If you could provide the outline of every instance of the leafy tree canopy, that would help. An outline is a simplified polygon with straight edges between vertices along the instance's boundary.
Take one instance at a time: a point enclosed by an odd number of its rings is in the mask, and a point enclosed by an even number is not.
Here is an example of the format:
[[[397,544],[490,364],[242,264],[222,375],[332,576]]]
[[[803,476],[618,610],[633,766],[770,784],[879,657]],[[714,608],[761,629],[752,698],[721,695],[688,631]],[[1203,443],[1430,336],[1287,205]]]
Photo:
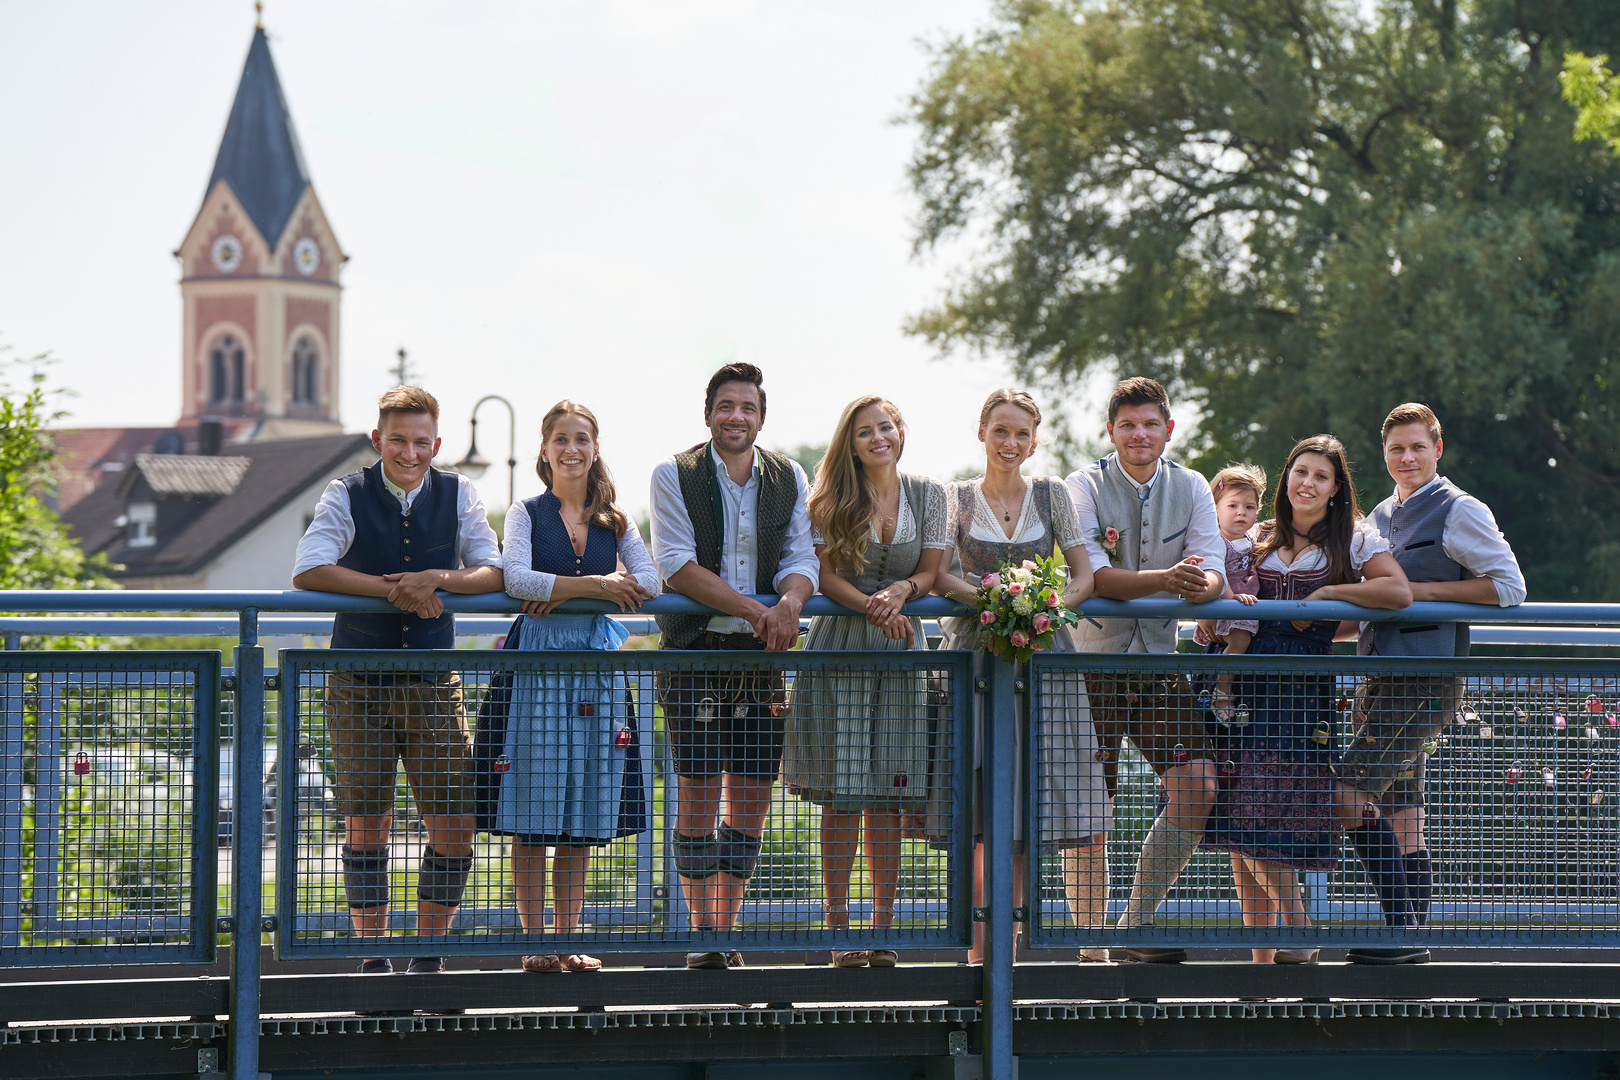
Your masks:
[[[1060,395],[1096,366],[1158,377],[1202,417],[1180,454],[1205,469],[1239,458],[1277,467],[1296,438],[1330,430],[1351,447],[1365,497],[1387,495],[1377,430],[1389,408],[1408,399],[1429,402],[1446,425],[1445,473],[1490,503],[1524,563],[1534,598],[1620,597],[1620,401],[1620,163],[1600,145],[1572,140],[1575,111],[1561,98],[1557,61],[1569,51],[1608,52],[1620,43],[1620,13],[1589,0],[1416,0],[1369,5],[1342,0],[1021,0],[1004,3],[977,36],[944,41],[909,113],[920,134],[909,172],[920,206],[915,245],[970,252],[946,294],[908,327],[942,350],[963,348],[1010,357],[1022,378]]]

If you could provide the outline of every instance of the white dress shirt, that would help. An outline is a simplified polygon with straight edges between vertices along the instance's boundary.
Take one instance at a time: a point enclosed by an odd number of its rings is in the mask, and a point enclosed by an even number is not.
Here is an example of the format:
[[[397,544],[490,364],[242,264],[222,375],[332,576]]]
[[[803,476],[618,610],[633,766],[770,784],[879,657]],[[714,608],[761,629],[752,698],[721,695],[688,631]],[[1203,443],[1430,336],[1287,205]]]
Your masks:
[[[1220,532],[1214,501],[1207,480],[1195,470],[1187,469],[1175,472],[1164,467],[1162,459],[1156,463],[1154,475],[1145,483],[1139,483],[1125,470],[1116,455],[1112,465],[1139,494],[1170,476],[1180,476],[1191,492],[1193,509],[1183,539],[1182,559],[1196,555],[1204,558],[1200,568],[1225,579],[1225,544]],[[1077,470],[1066,479],[1084,544],[1095,573],[1112,565],[1097,536],[1102,526],[1089,487],[1080,480],[1082,470]],[[1138,627],[1126,651],[1146,652]],[[1150,598],[1180,599],[1179,594],[1161,591],[1150,594]]]
[[[503,574],[506,593],[516,599],[550,601],[557,575],[532,569],[532,524],[523,502],[519,501],[509,507],[505,521],[503,555]],[[617,542],[618,557],[628,571],[651,596],[656,597],[660,594],[659,576],[635,525],[631,523]]]
[[[1478,577],[1489,578],[1495,587],[1500,607],[1509,607],[1523,603],[1527,595],[1526,583],[1511,546],[1498,527],[1489,508],[1474,496],[1462,493],[1452,502],[1442,529],[1442,547],[1447,556]],[[1438,475],[1408,498],[1417,496],[1440,481]],[[1405,504],[1397,489],[1394,494],[1398,505]]]
[[[747,484],[735,484],[711,443],[709,450],[710,465],[716,470],[725,516],[719,578],[727,585],[742,595],[753,595],[756,588],[757,558],[757,506],[760,484],[761,460],[756,451]],[[667,582],[687,563],[697,561],[694,529],[681,492],[677,464],[672,456],[654,468],[651,485],[652,555],[662,579]],[[785,533],[773,585],[779,592],[783,579],[796,573],[809,581],[812,591],[819,587],[819,561],[814,551],[807,508],[808,484],[804,471],[796,462],[791,462],[797,486],[796,503]],[[706,628],[718,634],[752,633],[754,628],[746,619],[716,614]]]
[[[348,551],[354,540],[355,529],[347,487],[341,478],[331,481],[321,495],[314,517],[296,549],[293,577],[320,566],[335,565]],[[441,473],[434,478],[436,483],[453,479],[457,484],[457,568],[501,565],[499,543],[488,522],[486,509],[474,485],[464,475]],[[422,484],[407,493],[384,475],[385,487],[400,503],[404,515],[409,516]]]

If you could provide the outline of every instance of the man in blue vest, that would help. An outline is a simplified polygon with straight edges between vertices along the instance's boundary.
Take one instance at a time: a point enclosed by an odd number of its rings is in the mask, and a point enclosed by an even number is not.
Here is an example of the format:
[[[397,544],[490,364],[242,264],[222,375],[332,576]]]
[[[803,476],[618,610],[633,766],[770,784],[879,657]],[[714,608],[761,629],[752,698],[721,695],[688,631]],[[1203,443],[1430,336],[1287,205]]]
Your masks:
[[[1443,450],[1441,425],[1429,406],[1408,402],[1391,410],[1382,427],[1384,458],[1396,491],[1369,514],[1409,579],[1414,602],[1447,602],[1513,606],[1526,599],[1525,580],[1512,550],[1487,506],[1437,473]],[[1385,676],[1368,677],[1357,691],[1355,738],[1336,770],[1339,782],[1376,807],[1394,829],[1402,853],[1406,907],[1416,924],[1426,923],[1434,881],[1424,838],[1424,774],[1428,755],[1438,734],[1461,705],[1462,680],[1447,676]],[[1364,656],[1468,656],[1470,643],[1468,623],[1425,624],[1375,622],[1362,624],[1358,649]],[[1426,948],[1352,949],[1348,957],[1352,962],[1389,964],[1425,962]],[[1380,895],[1387,910],[1401,899]]]
[[[399,386],[382,395],[372,442],[380,461],[328,485],[296,553],[293,584],[299,589],[385,598],[403,614],[338,614],[330,643],[334,649],[452,649],[456,643],[453,616],[446,614],[437,591],[472,594],[502,591],[499,547],[476,489],[463,477],[430,467],[439,448],[437,400],[421,388]],[[328,677],[324,705],[326,731],[334,759],[337,801],[346,821],[343,857],[345,891],[354,930],[363,937],[386,933],[389,907],[389,844],[395,795],[395,763],[402,759],[427,836],[417,875],[417,935],[446,934],[462,897],[472,865],[473,816],[467,778],[470,748],[459,675],[433,678],[404,670],[357,674],[336,671]],[[408,973],[443,971],[442,956],[411,959]],[[387,958],[364,961],[361,972],[384,973],[393,970]]]
[[[784,651],[798,641],[800,608],[819,586],[819,570],[807,510],[808,482],[798,462],[754,446],[767,412],[762,372],[752,364],[734,363],[717,370],[706,387],[704,419],[712,438],[657,465],[651,484],[652,553],[668,591],[681,593],[723,614],[660,614],[661,648],[688,650]],[[731,931],[761,853],[762,835],[784,746],[786,694],[781,673],[757,669],[717,670],[695,667],[661,674],[659,692],[677,779],[674,803],[674,861],[696,930]],[[699,951],[686,955],[689,969],[723,969],[742,965],[739,952]],[[776,604],[766,608],[750,594],[780,594]]]

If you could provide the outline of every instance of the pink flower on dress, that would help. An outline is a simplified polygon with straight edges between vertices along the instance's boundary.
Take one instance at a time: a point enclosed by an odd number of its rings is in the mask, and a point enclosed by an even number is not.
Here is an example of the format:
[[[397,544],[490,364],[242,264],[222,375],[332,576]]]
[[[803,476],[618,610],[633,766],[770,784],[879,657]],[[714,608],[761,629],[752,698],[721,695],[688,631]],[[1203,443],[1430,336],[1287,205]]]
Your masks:
[[[984,575],[981,580],[982,587],[991,588],[1000,585],[1001,581],[999,574],[992,572]]]
[[[980,618],[981,624],[987,626],[993,624],[997,618],[996,614],[992,611],[981,611]]]
[[[1033,620],[1033,628],[1038,633],[1045,633],[1051,626],[1051,618],[1043,612],[1036,614]]]
[[[1016,630],[1010,636],[1011,643],[1016,647],[1024,647],[1028,646],[1030,639],[1028,634],[1021,630]]]

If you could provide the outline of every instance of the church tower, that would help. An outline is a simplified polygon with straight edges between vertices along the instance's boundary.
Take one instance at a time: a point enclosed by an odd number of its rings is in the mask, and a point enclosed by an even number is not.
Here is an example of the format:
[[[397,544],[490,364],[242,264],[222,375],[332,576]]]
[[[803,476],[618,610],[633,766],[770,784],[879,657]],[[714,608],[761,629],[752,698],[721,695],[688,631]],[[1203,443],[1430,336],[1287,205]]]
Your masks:
[[[206,416],[226,419],[226,428],[252,440],[307,437],[340,433],[338,413],[341,269],[346,260],[313,188],[271,56],[264,28],[256,28],[202,205],[176,255],[181,265],[183,390],[182,425]]]

